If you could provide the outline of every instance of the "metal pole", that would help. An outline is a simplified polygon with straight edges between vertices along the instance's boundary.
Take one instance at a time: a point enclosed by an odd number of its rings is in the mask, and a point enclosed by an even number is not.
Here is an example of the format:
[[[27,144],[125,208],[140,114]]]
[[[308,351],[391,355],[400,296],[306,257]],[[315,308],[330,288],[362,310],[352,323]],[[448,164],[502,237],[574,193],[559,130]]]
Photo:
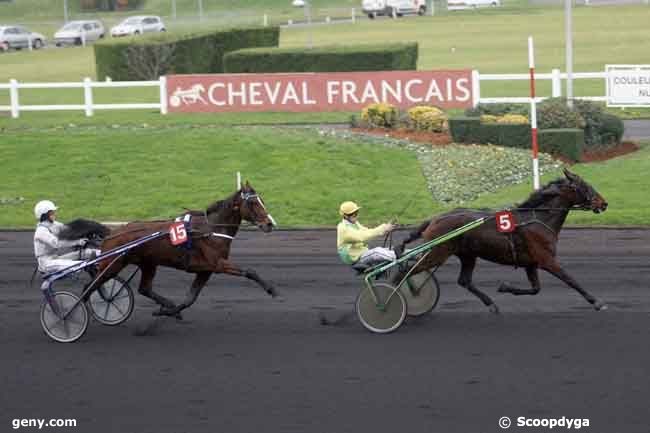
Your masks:
[[[426,9],[427,15],[432,16],[434,16],[434,0],[426,0]]]
[[[572,0],[565,0],[565,44],[567,81],[566,84],[566,94],[568,107],[573,109],[573,53],[572,30]]]
[[[67,23],[68,21],[68,0],[64,0],[64,22]]]
[[[531,112],[531,125],[532,147],[533,166],[534,188],[536,190],[540,189],[539,166],[538,154],[537,125],[536,100],[535,89],[535,76],[534,53],[533,37],[529,35],[528,42],[529,65],[530,77],[530,90]]]
[[[172,17],[175,21],[177,19],[177,15],[176,0],[172,0]]]
[[[202,21],[203,19],[203,0],[198,0],[199,16],[199,20]]]
[[[313,30],[312,26],[311,7],[311,0],[307,0],[305,4],[305,14],[307,15],[308,35],[308,48],[311,49],[313,48]]]

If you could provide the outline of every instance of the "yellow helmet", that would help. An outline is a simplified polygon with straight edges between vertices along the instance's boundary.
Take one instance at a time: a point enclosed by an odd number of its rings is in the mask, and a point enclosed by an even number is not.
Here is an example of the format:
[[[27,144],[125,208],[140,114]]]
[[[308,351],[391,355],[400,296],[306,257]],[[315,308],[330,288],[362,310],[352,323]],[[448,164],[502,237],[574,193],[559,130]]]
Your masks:
[[[347,202],[343,202],[340,206],[339,212],[341,216],[345,215],[349,215],[354,213],[358,211],[360,208],[355,202],[349,201],[345,201]]]

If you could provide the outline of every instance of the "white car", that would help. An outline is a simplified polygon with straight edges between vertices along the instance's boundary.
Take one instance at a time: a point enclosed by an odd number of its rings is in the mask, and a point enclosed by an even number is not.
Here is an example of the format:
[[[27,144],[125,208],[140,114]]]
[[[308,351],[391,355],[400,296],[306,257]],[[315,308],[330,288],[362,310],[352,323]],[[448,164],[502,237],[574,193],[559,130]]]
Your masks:
[[[406,14],[413,14],[424,15],[426,12],[426,0],[362,0],[362,11],[371,19],[381,15],[390,16],[394,15],[400,17]]]
[[[116,26],[111,29],[111,36],[114,37],[137,35],[144,33],[155,32],[165,32],[166,28],[159,16],[134,16],[126,19]]]
[[[103,24],[97,20],[89,20],[87,21],[72,21],[66,24],[54,34],[54,39],[56,46],[71,45],[81,45],[82,43],[95,41],[105,37],[105,30]]]
[[[293,0],[292,5],[292,6],[297,7],[305,7],[305,0]]]
[[[501,0],[448,0],[448,10],[457,10],[474,8],[483,7],[494,7],[501,6]]]
[[[30,31],[24,27],[20,26],[4,26],[0,25],[0,52],[7,51],[10,49],[14,49],[19,50],[25,48],[29,48],[30,42],[33,49],[41,49],[45,44],[46,40],[43,34]]]

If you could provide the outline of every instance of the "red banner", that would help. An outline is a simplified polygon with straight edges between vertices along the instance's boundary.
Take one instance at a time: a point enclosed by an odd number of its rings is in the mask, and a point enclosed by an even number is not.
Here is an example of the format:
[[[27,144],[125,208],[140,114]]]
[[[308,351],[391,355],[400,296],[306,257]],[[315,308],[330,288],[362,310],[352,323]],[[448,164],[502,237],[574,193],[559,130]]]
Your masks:
[[[472,75],[470,70],[450,70],[446,71],[401,71],[379,72],[263,74],[172,75],[167,77],[168,112],[200,113],[215,112],[259,112],[263,111],[294,112],[355,111],[373,103],[386,102],[402,108],[407,108],[418,105],[434,105],[444,109],[472,107]]]

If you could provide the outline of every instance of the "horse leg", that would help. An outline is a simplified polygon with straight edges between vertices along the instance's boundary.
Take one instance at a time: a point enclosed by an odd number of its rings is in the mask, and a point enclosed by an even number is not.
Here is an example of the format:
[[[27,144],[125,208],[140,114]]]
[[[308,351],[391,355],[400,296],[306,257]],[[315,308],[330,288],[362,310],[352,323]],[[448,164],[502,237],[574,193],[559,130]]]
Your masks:
[[[175,308],[175,304],[167,298],[154,292],[152,283],[156,273],[156,266],[145,264],[140,265],[141,275],[140,286],[139,284],[138,292],[142,295],[151,299],[159,305],[161,306],[160,311],[152,313],[154,316],[159,315],[164,315],[165,311]]]
[[[203,288],[211,276],[213,272],[202,272],[197,274],[183,303],[169,310],[165,310],[165,314],[174,316],[178,314],[183,310],[191,306],[195,302]]]
[[[465,288],[480,299],[489,309],[492,313],[498,313],[499,311],[498,307],[490,297],[478,289],[472,282],[472,277],[476,262],[476,256],[459,256],[461,263],[461,269],[458,280],[459,285]]]
[[[243,277],[247,278],[256,282],[270,295],[274,298],[277,294],[277,293],[273,285],[263,280],[254,270],[250,269],[242,269],[238,267],[233,263],[225,259],[220,259],[218,265],[218,269],[214,271],[217,273],[222,272],[231,275]]]
[[[541,289],[541,285],[539,279],[537,266],[527,266],[526,269],[527,276],[532,288],[530,289],[521,289],[509,284],[503,281],[498,289],[498,292],[505,293],[510,293],[514,295],[534,295],[538,294]]]
[[[603,301],[599,300],[585,290],[567,273],[562,268],[555,260],[551,260],[548,264],[542,264],[542,268],[556,277],[578,292],[598,311],[607,309],[607,305]]]

